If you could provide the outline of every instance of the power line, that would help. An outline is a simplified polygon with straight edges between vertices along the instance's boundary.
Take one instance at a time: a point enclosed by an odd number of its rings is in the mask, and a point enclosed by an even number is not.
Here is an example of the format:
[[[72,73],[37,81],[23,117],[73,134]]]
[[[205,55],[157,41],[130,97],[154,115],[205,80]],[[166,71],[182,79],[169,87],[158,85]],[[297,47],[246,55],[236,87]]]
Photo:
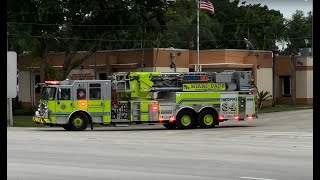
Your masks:
[[[34,38],[38,38],[53,39],[70,40],[89,41],[96,41],[115,42],[141,42],[141,39],[135,40],[136,39],[130,40],[126,40],[108,39],[101,39],[83,38],[64,37],[52,37],[36,36],[34,35],[28,36],[20,34],[9,34],[9,36],[29,37]],[[245,41],[242,39],[236,39],[232,40],[228,39],[229,40],[201,40],[201,42],[211,42],[228,41]],[[162,42],[182,42],[188,43],[193,42],[195,41],[182,41],[166,40],[162,40]],[[305,39],[312,39],[312,37],[308,37],[292,38],[288,37],[290,38],[285,38],[288,39],[294,40]],[[266,41],[273,40],[275,39],[249,39],[252,41],[259,41],[264,40]],[[144,40],[147,42],[154,42],[157,40]]]
[[[104,12],[121,11],[126,11],[131,10],[129,9],[121,8],[116,9],[116,8],[114,9],[98,10],[86,10],[89,12]],[[53,14],[60,14],[77,13],[82,13],[84,12],[74,11],[46,11],[48,12],[44,12],[42,13]],[[11,12],[7,15],[30,15],[37,14],[40,12],[23,12],[25,13],[17,12]],[[131,9],[132,10],[138,10],[136,9]]]
[[[64,24],[48,23],[44,23],[24,22],[7,22],[8,25],[25,25],[44,26],[61,26],[80,27],[138,27],[142,26],[155,27],[164,27],[169,25],[155,25],[147,24],[149,25],[133,24],[70,24],[66,23]],[[283,23],[285,22],[275,21],[271,21],[269,22],[245,22],[225,23],[218,23],[221,25],[241,25],[264,24],[268,24]],[[174,26],[196,26],[196,24],[174,24]],[[202,24],[203,25],[200,24],[202,26],[208,26],[210,25]],[[300,21],[303,22],[309,22],[306,20],[304,21]],[[308,23],[311,24],[313,23]]]
[[[169,8],[186,7],[183,5],[179,5],[175,4],[175,5],[171,7],[169,2],[169,4],[165,4],[162,6],[143,6],[143,8],[138,7],[140,8],[139,9],[134,7],[132,8],[112,8],[100,10],[87,10],[85,11],[92,12],[105,12],[122,11],[141,11],[141,9],[146,10],[160,8]],[[48,11],[43,13],[52,14],[60,14],[77,13],[82,13],[84,12],[74,11],[68,11],[70,10],[65,11],[61,10],[62,11]],[[40,12],[36,12],[32,11],[34,12],[22,12],[24,13],[18,12],[9,12],[8,15],[30,15],[37,14]]]
[[[141,9],[146,10],[159,8],[163,8],[167,7],[166,5],[164,6],[152,6],[148,7],[144,6],[145,7],[137,9],[135,8],[113,8],[101,10],[86,10],[86,11],[91,13],[94,12],[106,12],[123,11],[141,11]],[[60,14],[77,13],[83,13],[85,12],[73,11],[68,11],[70,10],[65,11],[61,10],[63,11],[50,11],[44,12],[42,13],[53,14]],[[8,15],[30,15],[37,14],[40,12],[9,12]],[[175,5],[174,7],[185,7],[183,6],[179,6]]]

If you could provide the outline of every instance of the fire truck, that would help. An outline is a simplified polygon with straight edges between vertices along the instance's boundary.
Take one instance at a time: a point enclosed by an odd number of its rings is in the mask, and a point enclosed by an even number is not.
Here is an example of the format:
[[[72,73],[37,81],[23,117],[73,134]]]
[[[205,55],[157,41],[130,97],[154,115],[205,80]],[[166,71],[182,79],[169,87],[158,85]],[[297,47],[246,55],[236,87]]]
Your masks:
[[[231,120],[241,121],[242,120],[251,120],[257,117],[255,99],[256,95],[254,86],[252,84],[252,76],[251,71],[225,71],[221,72],[183,72],[179,73],[163,72],[121,72],[113,73],[109,80],[79,80],[47,81],[41,84],[43,88],[38,108],[33,118],[34,122],[51,126],[62,126],[65,130],[76,131],[83,131],[90,125],[92,130],[94,124],[121,126],[128,126],[134,124],[148,123],[149,124],[161,123],[165,127],[169,129],[187,129],[199,127],[204,128],[211,128],[224,121]]]

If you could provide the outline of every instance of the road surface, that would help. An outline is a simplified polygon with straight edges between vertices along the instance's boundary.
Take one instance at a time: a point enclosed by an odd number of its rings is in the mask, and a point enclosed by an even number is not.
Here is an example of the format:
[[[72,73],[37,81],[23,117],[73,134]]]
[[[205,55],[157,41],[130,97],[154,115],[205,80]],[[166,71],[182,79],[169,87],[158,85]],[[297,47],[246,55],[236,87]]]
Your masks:
[[[166,130],[161,125],[149,126],[143,125],[122,128],[116,127],[97,128],[93,131],[89,130],[83,132],[71,132],[65,131],[61,128],[8,128],[8,180],[15,180],[63,180],[67,179],[86,180],[151,180],[214,180],[235,180],[239,179],[270,180],[308,180],[313,178],[312,151],[312,110],[295,111],[266,114],[260,114],[259,119],[249,122],[226,122],[215,128],[211,129],[176,130]]]

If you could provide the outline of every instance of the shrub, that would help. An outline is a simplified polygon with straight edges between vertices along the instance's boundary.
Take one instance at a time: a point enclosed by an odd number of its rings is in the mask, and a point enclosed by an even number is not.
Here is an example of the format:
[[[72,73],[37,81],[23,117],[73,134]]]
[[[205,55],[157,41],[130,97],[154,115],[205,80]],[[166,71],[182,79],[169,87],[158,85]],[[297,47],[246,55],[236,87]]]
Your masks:
[[[34,112],[33,108],[21,108],[17,109],[13,109],[13,115],[34,115]]]
[[[260,91],[262,92],[258,92],[258,107],[260,110],[263,106],[263,102],[268,100],[272,99],[272,96],[270,92],[266,91]]]

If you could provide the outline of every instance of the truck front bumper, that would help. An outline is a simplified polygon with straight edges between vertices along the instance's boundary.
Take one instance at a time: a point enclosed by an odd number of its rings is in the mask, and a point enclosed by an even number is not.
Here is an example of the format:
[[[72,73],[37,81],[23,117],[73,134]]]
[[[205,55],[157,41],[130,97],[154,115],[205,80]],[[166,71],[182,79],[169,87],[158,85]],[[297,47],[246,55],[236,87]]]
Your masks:
[[[38,117],[34,116],[33,119],[34,122],[44,124],[50,124],[51,123],[50,119],[46,118]]]

